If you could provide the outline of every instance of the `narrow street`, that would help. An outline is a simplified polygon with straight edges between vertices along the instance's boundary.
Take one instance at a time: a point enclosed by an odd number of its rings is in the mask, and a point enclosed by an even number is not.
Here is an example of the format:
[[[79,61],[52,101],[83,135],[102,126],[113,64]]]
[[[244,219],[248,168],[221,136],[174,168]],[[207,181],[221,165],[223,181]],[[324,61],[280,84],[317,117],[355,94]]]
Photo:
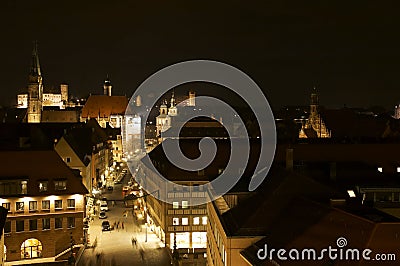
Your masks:
[[[126,208],[122,199],[122,187],[130,180],[122,180],[122,184],[116,184],[112,192],[103,193],[102,197],[106,197],[108,202],[109,211],[106,212],[107,218],[103,219],[99,219],[98,214],[90,224],[88,232],[91,245],[97,240],[96,248],[87,248],[84,252],[80,260],[78,265],[82,266],[93,265],[105,266],[128,265],[141,265],[156,266],[171,265],[170,257],[163,243],[158,239],[156,235],[148,229],[147,234],[145,225],[139,226],[132,215],[132,208]],[[102,232],[101,223],[107,219],[111,226],[119,222],[119,226],[110,231],[106,231]],[[137,238],[137,245],[132,244],[132,237]],[[111,201],[115,201],[114,207]]]

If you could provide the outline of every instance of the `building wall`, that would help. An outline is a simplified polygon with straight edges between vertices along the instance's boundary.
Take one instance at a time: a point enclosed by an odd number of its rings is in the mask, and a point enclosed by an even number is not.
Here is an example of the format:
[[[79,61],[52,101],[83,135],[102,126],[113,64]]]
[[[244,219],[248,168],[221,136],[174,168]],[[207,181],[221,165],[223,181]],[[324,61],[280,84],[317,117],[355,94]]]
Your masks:
[[[1,258],[0,262],[0,266],[3,266],[5,261],[6,257],[4,253],[4,230],[3,233],[0,239],[0,258]]]
[[[209,221],[207,225],[207,265],[214,266],[248,266],[248,263],[241,257],[240,252],[254,243],[260,240],[263,236],[235,237],[228,237],[223,227],[213,203],[212,202],[207,204],[207,209]]]
[[[11,226],[11,231],[5,233],[5,245],[7,249],[7,261],[21,260],[21,246],[24,241],[31,238],[38,239],[42,245],[41,257],[44,258],[53,257],[70,247],[70,239],[71,233],[76,245],[83,243],[83,236],[84,201],[83,195],[64,195],[60,196],[43,196],[33,197],[11,198],[0,199],[2,204],[10,203],[10,210],[7,219]],[[24,231],[17,232],[16,221],[24,221]],[[43,218],[50,218],[50,229],[43,229]],[[37,230],[30,230],[29,220],[37,220]],[[50,209],[42,209],[42,200],[50,200]],[[16,208],[16,202],[24,202],[24,210],[19,212]],[[37,201],[37,210],[29,210],[30,201]],[[62,227],[55,229],[56,218],[62,218]],[[62,200],[62,208],[55,209],[55,200]],[[74,226],[68,229],[68,218],[74,218]],[[75,207],[68,207],[68,199],[75,199]]]
[[[84,185],[88,190],[90,193],[92,190],[92,181],[90,167],[90,163],[86,167],[83,163],[80,158],[79,158],[71,147],[66,140],[62,137],[57,143],[55,146],[55,150],[57,153],[66,164],[66,165],[72,169],[76,169],[80,171],[81,173],[82,178],[82,182]]]

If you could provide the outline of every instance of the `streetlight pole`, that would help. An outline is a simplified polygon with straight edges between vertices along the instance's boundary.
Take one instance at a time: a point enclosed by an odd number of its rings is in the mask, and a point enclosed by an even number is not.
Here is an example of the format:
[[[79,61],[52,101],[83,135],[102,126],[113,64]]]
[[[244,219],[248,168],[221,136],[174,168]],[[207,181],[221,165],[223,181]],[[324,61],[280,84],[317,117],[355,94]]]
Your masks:
[[[177,241],[176,234],[176,222],[177,221],[173,220],[174,232],[174,236],[173,253],[173,264],[174,266],[178,266],[179,264],[179,253],[177,248],[177,244],[176,239]]]
[[[73,254],[73,248],[74,242],[72,234],[72,232],[70,232],[70,256],[68,260],[68,264],[70,265],[74,265],[75,263],[75,258]]]

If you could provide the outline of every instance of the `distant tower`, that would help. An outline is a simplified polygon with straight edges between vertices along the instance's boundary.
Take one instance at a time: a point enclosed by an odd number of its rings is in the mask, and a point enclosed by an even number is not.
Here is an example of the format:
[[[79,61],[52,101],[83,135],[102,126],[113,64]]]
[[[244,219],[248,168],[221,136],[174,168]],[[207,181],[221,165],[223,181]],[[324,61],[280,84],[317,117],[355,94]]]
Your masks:
[[[170,103],[170,107],[168,111],[168,115],[171,116],[177,116],[177,108],[175,104],[174,92],[172,92],[171,100]]]
[[[41,121],[42,102],[43,92],[43,88],[41,71],[39,61],[37,42],[35,42],[33,47],[31,67],[29,75],[28,94],[27,118],[27,123],[40,123]]]
[[[193,91],[189,91],[189,101],[188,106],[193,106],[194,108],[195,104],[195,92]]]
[[[315,86],[311,94],[310,110],[310,114],[308,119],[306,123],[302,125],[302,127],[299,133],[299,138],[307,138],[309,137],[314,136],[318,138],[328,138],[332,137],[330,132],[327,128],[318,110],[319,106],[319,100],[317,92]],[[315,135],[310,132],[311,131],[315,132]]]
[[[400,119],[400,105],[396,105],[395,107],[394,118],[396,119]]]
[[[310,111],[310,115],[313,116],[317,115],[318,113],[319,100],[317,92],[315,86],[311,94]]]
[[[160,112],[159,116],[156,117],[156,134],[158,137],[161,133],[165,131],[171,127],[171,118],[168,114],[168,108],[165,102],[160,107]]]
[[[61,84],[60,87],[61,96],[61,100],[62,100],[64,104],[68,103],[68,85],[66,84]]]
[[[138,107],[142,105],[142,99],[140,95],[139,94],[136,98],[136,106],[138,106]]]
[[[104,88],[104,95],[106,95],[111,96],[112,94],[112,87],[111,82],[107,74],[107,77],[104,83],[103,90]]]

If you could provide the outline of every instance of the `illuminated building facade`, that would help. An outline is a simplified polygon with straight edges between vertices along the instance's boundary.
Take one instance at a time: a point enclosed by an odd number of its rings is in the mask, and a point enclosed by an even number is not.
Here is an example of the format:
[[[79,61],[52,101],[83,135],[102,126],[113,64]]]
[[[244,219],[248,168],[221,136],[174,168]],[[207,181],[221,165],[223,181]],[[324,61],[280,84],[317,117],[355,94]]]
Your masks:
[[[299,134],[299,138],[328,138],[332,137],[330,132],[327,128],[319,112],[318,113],[319,105],[319,99],[315,87],[314,88],[312,94],[311,92],[310,114],[308,119],[305,124],[303,124]]]
[[[24,263],[41,264],[65,259],[69,256],[70,252],[62,253],[70,248],[71,237],[78,246],[82,244],[84,240],[83,221],[85,209],[84,195],[88,192],[81,182],[79,174],[70,169],[62,160],[55,151],[23,151],[0,151],[0,158],[2,170],[0,177],[0,204],[8,210],[7,220],[4,228],[5,238],[4,242],[6,253],[6,262],[24,260]]]

